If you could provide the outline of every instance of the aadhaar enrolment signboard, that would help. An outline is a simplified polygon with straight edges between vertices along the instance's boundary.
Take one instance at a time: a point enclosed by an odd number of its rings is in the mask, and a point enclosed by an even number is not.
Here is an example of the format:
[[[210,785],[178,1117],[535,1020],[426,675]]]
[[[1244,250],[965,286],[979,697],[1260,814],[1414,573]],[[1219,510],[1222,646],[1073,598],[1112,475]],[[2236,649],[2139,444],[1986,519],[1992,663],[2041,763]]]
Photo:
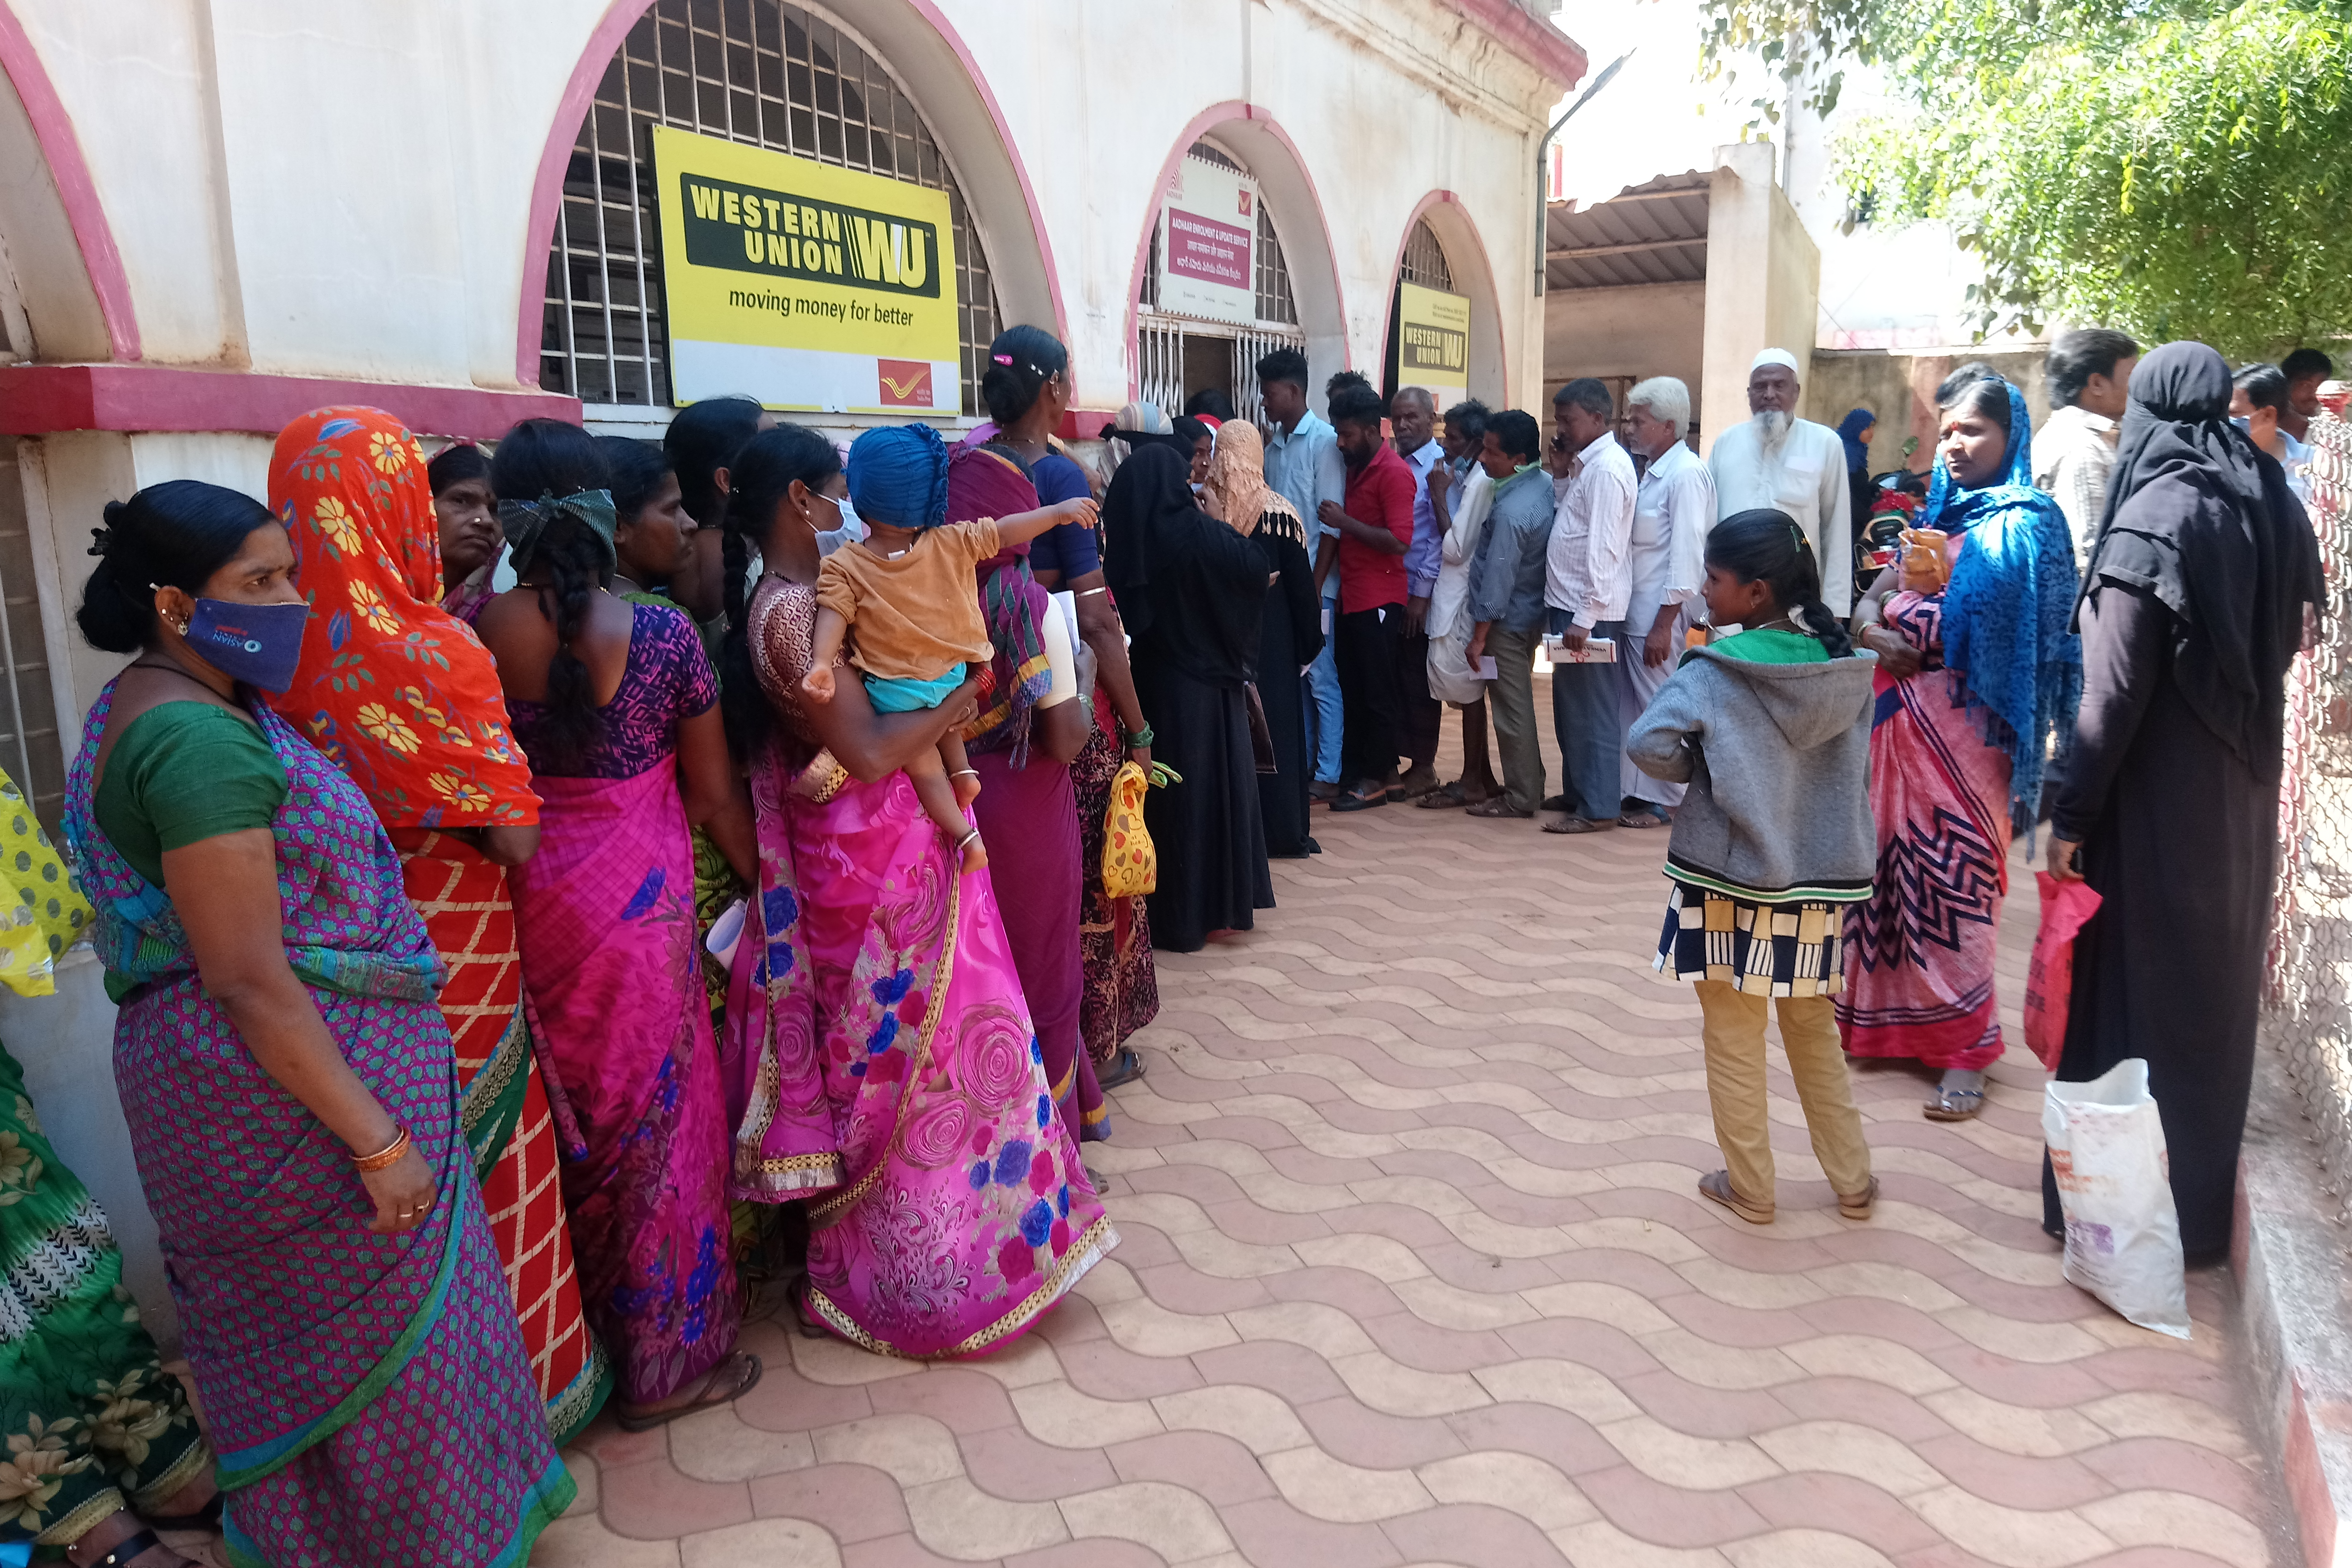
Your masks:
[[[771,408],[838,413],[956,415],[961,407],[960,315],[951,219],[946,193],[658,125],[653,129],[673,395],[680,406],[712,395],[748,395]]]
[[[1189,156],[1180,160],[1163,202],[1158,307],[1161,310],[1218,321],[1249,323],[1255,320],[1255,247],[1259,195],[1255,181],[1244,174]]]

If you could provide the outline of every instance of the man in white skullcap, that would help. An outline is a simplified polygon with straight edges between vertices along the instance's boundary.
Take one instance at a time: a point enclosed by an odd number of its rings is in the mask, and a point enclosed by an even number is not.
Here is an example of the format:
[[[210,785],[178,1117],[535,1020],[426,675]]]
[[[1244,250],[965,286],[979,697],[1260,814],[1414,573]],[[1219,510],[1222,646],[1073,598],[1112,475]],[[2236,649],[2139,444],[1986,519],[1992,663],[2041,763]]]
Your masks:
[[[1747,387],[1751,420],[1721,432],[1706,458],[1716,489],[1718,521],[1749,510],[1773,509],[1794,519],[1813,548],[1822,581],[1822,602],[1842,616],[1851,610],[1853,563],[1852,502],[1843,444],[1834,428],[1795,417],[1801,389],[1797,359],[1787,351],[1769,347],[1755,356]]]

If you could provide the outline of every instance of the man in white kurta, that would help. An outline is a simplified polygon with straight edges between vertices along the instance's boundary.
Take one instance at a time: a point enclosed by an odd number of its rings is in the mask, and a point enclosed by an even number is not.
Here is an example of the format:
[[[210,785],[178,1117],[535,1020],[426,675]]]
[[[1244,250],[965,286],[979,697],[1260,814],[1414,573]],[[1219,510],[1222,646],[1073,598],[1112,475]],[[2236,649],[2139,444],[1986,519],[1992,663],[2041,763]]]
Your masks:
[[[1755,358],[1748,382],[1749,421],[1721,432],[1706,458],[1717,497],[1718,521],[1749,510],[1778,510],[1795,521],[1813,550],[1822,583],[1825,606],[1843,617],[1851,610],[1853,566],[1852,502],[1843,444],[1834,428],[1795,417],[1801,391],[1796,358],[1785,350],[1769,347]]]
[[[1622,725],[1629,729],[1675,668],[1700,603],[1706,535],[1717,520],[1716,495],[1710,472],[1684,439],[1691,413],[1688,389],[1678,378],[1656,377],[1637,384],[1627,395],[1630,445],[1649,461],[1638,486],[1630,545],[1632,577],[1626,645],[1616,666]],[[1628,760],[1621,769],[1625,808],[1620,826],[1640,827],[1665,825],[1667,809],[1680,805],[1686,786],[1644,774]]]

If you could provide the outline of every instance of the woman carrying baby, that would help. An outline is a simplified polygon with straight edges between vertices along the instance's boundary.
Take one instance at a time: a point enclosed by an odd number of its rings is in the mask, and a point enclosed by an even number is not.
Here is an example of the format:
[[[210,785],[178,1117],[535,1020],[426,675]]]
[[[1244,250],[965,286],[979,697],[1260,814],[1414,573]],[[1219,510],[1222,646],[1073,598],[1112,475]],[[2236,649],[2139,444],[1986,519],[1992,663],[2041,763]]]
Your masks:
[[[988,664],[995,653],[975,586],[978,565],[1065,522],[1093,523],[1097,510],[1089,497],[1003,518],[947,523],[949,451],[934,428],[919,423],[868,430],[852,446],[846,468],[850,499],[869,536],[826,557],[818,577],[813,661],[803,681],[803,696],[819,706],[835,698],[834,661],[841,653],[862,674],[870,705],[883,714],[933,709],[962,685],[968,663]],[[987,865],[978,828],[964,815],[981,784],[957,731],[949,731],[934,751],[916,753],[904,769],[927,815],[960,852],[964,874]]]

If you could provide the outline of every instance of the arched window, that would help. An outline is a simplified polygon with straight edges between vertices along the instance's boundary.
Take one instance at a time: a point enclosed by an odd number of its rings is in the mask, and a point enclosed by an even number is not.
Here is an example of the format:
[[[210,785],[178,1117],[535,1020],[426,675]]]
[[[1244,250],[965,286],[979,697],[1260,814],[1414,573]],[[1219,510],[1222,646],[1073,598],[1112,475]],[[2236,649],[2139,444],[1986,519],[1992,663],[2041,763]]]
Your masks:
[[[1407,241],[1400,268],[1402,280],[1450,292],[1454,291],[1451,270],[1441,243],[1425,220],[1417,219]]]
[[[1157,219],[1139,299],[1137,349],[1139,395],[1173,416],[1192,394],[1213,386],[1228,392],[1241,416],[1254,419],[1262,412],[1255,369],[1257,360],[1278,346],[1305,347],[1287,267],[1268,202],[1255,202],[1253,279],[1255,320],[1249,322],[1216,321],[1162,309],[1160,299],[1160,258],[1166,239],[1164,216]],[[1248,168],[1230,153],[1208,141],[1198,141],[1188,149],[1187,158],[1237,174],[1250,174]]]
[[[1452,270],[1441,240],[1425,219],[1416,219],[1404,247],[1392,291],[1390,336],[1384,350],[1383,390],[1391,395],[1405,382],[1400,377],[1398,333],[1402,307],[1402,284],[1409,283],[1450,293],[1454,292]]]
[[[669,405],[672,402],[649,128],[664,124],[944,191],[949,196],[961,299],[962,408],[976,415],[978,384],[999,317],[988,265],[960,186],[915,105],[878,61],[820,10],[782,0],[658,0],[629,32],[604,76],[572,152],[548,266],[541,352],[541,385],[596,404]]]

